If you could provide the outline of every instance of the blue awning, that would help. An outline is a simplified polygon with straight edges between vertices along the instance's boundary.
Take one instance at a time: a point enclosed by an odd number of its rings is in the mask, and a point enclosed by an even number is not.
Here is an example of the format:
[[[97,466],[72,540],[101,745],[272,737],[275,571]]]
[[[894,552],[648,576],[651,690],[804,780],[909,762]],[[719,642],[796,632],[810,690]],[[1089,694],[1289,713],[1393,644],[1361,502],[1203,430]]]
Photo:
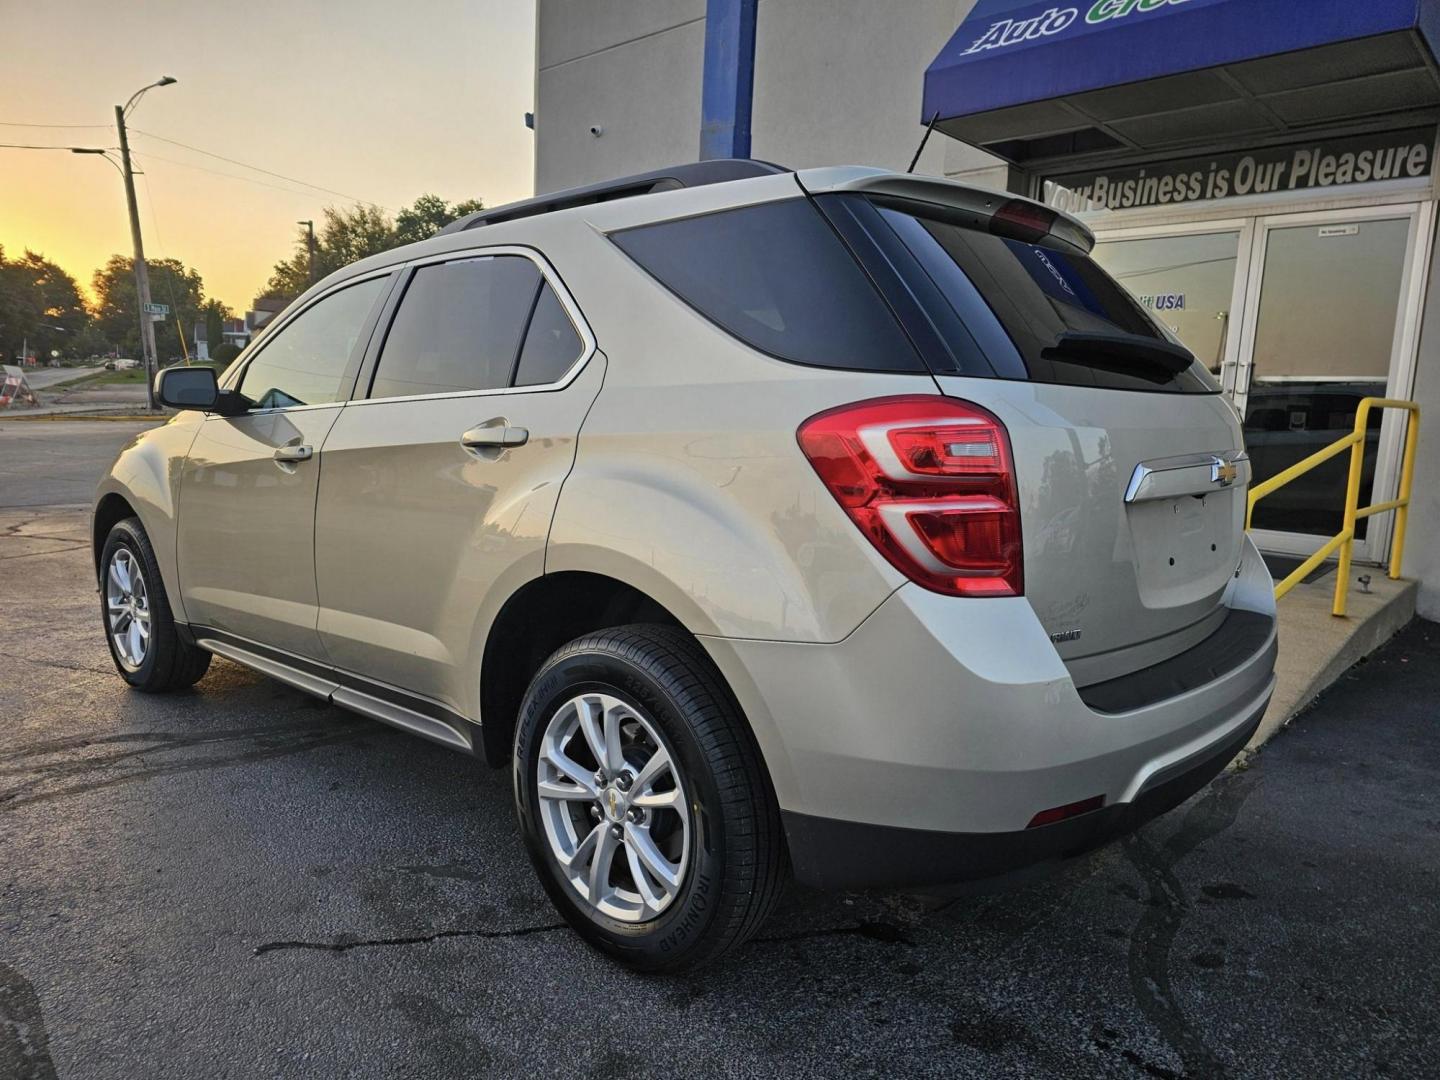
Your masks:
[[[922,119],[946,132],[1017,161],[1116,148],[1137,149],[1193,143],[1217,136],[1284,132],[1386,114],[1440,108],[1440,86],[1432,66],[1440,45],[1440,0],[1031,0],[981,0],[925,73]]]

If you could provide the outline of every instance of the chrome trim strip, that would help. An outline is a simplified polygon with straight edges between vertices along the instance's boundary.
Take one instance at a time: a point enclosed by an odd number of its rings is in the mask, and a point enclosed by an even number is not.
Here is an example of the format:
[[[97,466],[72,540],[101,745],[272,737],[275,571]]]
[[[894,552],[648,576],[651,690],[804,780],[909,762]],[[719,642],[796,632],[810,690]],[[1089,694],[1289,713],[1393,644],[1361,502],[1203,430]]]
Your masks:
[[[197,645],[215,654],[346,709],[458,750],[474,752],[472,723],[437,702],[299,657],[207,627],[191,627],[190,631]],[[413,706],[400,703],[396,698],[411,702]]]
[[[1232,450],[1221,453],[1201,453],[1143,462],[1136,466],[1125,492],[1124,501],[1128,504],[1155,499],[1173,498],[1185,495],[1203,495],[1222,490],[1248,487],[1252,474],[1249,455],[1243,450]],[[1233,465],[1237,475],[1227,483],[1221,478],[1220,469]]]
[[[339,684],[269,657],[251,651],[229,641],[218,639],[203,629],[196,636],[196,643],[199,647],[301,690],[328,700],[333,691],[339,688]]]
[[[340,686],[330,696],[331,703],[428,739],[467,752],[473,750],[473,742],[466,732],[442,720],[426,716],[394,703],[386,701],[347,686]]]
[[[354,397],[346,402],[347,407],[407,401],[441,400],[547,392],[563,389],[576,379],[599,349],[596,338],[576,303],[554,268],[537,249],[511,244],[459,249],[415,259],[405,264],[406,269],[442,263],[464,261],[506,255],[525,257],[535,265],[560,302],[582,343],[582,352],[560,378],[550,383],[526,386],[370,398]],[[383,358],[382,345],[371,375],[379,371]],[[391,323],[399,309],[398,304],[391,316]],[[376,327],[381,331],[389,327]]]

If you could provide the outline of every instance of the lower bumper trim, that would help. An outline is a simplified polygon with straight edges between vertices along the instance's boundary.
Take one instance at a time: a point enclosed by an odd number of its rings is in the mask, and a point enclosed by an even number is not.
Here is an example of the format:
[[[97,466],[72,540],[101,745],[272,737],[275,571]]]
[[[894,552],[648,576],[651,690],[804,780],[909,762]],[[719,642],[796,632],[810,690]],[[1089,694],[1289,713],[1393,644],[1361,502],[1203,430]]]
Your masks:
[[[877,888],[895,889],[932,887],[1001,878],[1046,863],[1056,864],[1112,842],[1186,801],[1218,775],[1250,741],[1266,710],[1264,705],[1223,743],[1180,767],[1157,774],[1130,803],[1119,803],[1055,824],[1014,832],[990,833],[949,833],[846,821],[781,810],[795,876],[804,885],[831,891]]]

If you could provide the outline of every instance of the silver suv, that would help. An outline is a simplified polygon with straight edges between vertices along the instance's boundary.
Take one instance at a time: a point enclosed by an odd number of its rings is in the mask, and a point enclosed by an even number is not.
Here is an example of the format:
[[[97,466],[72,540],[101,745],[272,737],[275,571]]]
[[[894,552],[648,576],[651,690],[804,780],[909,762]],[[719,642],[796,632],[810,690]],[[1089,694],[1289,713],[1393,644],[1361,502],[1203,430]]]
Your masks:
[[[791,172],[757,162],[711,162],[546,197],[464,218],[436,238],[348,266],[302,295],[217,382],[208,368],[164,370],[157,392],[179,414],[127,447],[99,488],[92,532],[105,626],[120,676],[143,692],[191,686],[216,653],[332,702],[511,769],[519,826],[545,890],[578,932],[622,963],[647,971],[689,968],[734,948],[761,925],[789,875],[825,889],[930,887],[1005,876],[1092,849],[1176,805],[1211,779],[1248,741],[1272,695],[1276,637],[1271,578],[1242,528],[1249,467],[1236,417],[1204,368],[1087,255],[1094,240],[1082,224],[1029,201],[932,179],[850,167]]]

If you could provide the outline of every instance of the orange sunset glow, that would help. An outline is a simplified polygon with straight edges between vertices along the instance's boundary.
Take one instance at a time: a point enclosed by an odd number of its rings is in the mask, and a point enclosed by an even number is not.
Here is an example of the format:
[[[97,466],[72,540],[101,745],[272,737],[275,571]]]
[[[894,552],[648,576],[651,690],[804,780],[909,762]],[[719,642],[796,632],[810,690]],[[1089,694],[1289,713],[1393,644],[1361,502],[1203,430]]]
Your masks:
[[[265,284],[273,265],[293,253],[298,219],[321,219],[324,207],[373,202],[392,213],[428,191],[451,201],[477,197],[494,206],[532,191],[533,142],[522,118],[533,107],[534,7],[532,0],[426,0],[406,6],[369,0],[253,0],[242,5],[196,0],[125,3],[91,0],[46,3],[0,0],[0,41],[7,43],[0,69],[0,144],[115,148],[114,109],[139,88],[169,74],[178,84],[149,91],[129,119],[147,258],[178,258],[203,276],[206,293],[242,313]],[[87,290],[94,271],[114,253],[131,254],[122,178],[104,158],[54,150],[4,149],[0,149],[0,245],[10,257],[31,249],[61,265]]]

